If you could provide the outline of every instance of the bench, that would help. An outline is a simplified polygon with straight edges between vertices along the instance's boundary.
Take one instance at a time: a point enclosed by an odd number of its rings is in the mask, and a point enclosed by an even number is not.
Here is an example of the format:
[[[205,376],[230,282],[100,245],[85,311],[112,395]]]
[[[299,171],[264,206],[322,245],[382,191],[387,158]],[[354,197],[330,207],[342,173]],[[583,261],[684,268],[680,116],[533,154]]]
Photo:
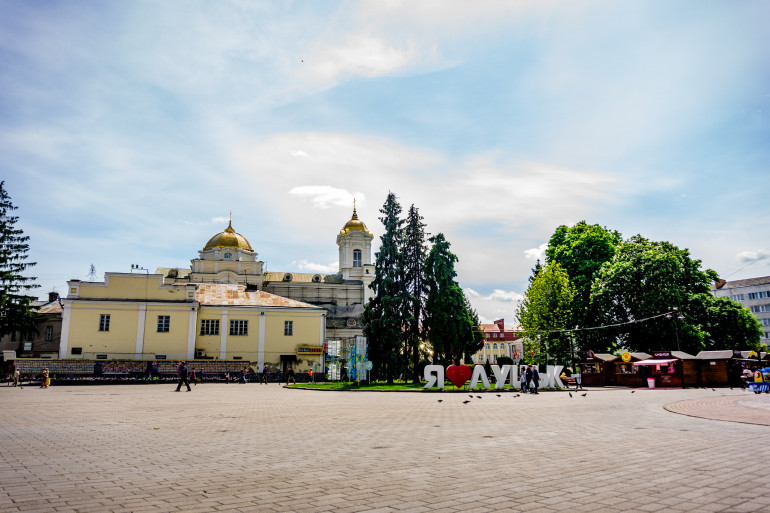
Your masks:
[[[576,391],[583,388],[582,384],[578,378],[580,376],[569,376],[571,377],[563,376],[558,377],[568,390],[572,386],[574,386]]]

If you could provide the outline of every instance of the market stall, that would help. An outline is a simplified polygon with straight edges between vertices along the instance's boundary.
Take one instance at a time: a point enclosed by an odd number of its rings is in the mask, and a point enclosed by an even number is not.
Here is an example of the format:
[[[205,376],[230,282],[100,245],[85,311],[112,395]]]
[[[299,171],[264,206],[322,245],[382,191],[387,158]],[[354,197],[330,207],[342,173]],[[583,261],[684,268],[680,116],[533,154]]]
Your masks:
[[[640,371],[641,375],[646,379],[650,388],[663,388],[697,386],[698,382],[698,370],[697,359],[693,356],[680,351],[655,351],[651,358],[632,363],[635,367],[643,366],[644,370]]]
[[[652,357],[649,354],[640,352],[623,352],[618,360],[613,362],[614,374],[614,384],[619,386],[638,387],[647,387],[645,367],[641,366],[634,366],[635,362],[646,360]]]
[[[583,360],[578,363],[580,371],[580,378],[583,386],[599,386],[614,385],[614,368],[612,363],[619,358],[614,355],[606,353],[595,353],[592,351],[587,351]]]

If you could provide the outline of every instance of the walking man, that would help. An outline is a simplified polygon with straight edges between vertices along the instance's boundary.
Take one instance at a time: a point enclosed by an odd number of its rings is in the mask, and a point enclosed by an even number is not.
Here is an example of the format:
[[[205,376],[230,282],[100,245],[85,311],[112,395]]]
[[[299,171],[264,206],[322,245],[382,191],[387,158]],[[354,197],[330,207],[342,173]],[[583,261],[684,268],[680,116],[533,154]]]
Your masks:
[[[533,393],[535,394],[539,394],[538,390],[540,378],[537,366],[533,366],[532,371],[532,376],[533,388],[534,386]]]
[[[179,379],[177,388],[175,392],[179,392],[183,384],[187,386],[187,391],[190,392],[191,388],[188,379],[188,368],[186,362],[180,360],[178,370],[178,375]]]
[[[531,384],[533,377],[533,372],[532,365],[528,365],[527,367],[525,376],[526,380],[526,385],[527,391],[533,392],[532,391]]]

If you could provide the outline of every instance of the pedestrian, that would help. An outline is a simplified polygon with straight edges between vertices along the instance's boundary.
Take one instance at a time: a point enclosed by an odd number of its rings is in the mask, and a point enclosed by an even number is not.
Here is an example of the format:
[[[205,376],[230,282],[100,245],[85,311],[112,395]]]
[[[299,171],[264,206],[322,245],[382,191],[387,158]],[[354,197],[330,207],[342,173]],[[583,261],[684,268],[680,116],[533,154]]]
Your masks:
[[[241,383],[245,384],[248,380],[249,368],[248,365],[246,368],[245,366],[242,372]]]
[[[540,378],[537,366],[533,366],[532,371],[532,378],[533,388],[534,386],[532,394],[536,394],[540,393],[538,391]]]
[[[527,390],[527,383],[526,372],[527,366],[522,364],[520,372],[520,378],[521,392],[526,394]]]
[[[190,377],[190,381],[196,386],[197,386],[197,382],[196,371],[195,367],[193,367],[191,368]]]
[[[190,392],[191,388],[188,379],[188,368],[186,362],[180,360],[177,372],[179,378],[177,387],[176,392],[179,392],[183,384],[187,386],[187,391]]]
[[[527,391],[531,392],[532,390],[531,385],[532,377],[533,379],[532,365],[528,365],[526,370],[525,377]]]
[[[293,384],[296,384],[295,375],[293,368],[290,366],[287,371],[287,385],[288,385],[290,380]]]
[[[262,383],[267,384],[268,382],[268,374],[266,365],[263,365],[262,376]]]
[[[49,370],[48,368],[44,368],[42,372],[42,378],[40,388],[46,388],[49,386],[50,382],[49,374]]]
[[[15,365],[14,368],[13,378],[14,382],[13,386],[19,386],[20,384],[20,369],[18,365]]]
[[[224,374],[225,384],[229,383],[230,379],[230,376],[229,371],[226,371]]]

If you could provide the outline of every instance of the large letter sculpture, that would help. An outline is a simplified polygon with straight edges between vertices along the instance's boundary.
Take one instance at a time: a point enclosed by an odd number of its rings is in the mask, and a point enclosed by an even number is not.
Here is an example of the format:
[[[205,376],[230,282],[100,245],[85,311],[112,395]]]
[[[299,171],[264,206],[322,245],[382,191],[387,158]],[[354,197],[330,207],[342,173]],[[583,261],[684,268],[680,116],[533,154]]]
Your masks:
[[[426,389],[431,388],[436,385],[440,388],[444,389],[444,367],[440,365],[427,365],[424,370],[424,378],[427,382],[424,388]]]

